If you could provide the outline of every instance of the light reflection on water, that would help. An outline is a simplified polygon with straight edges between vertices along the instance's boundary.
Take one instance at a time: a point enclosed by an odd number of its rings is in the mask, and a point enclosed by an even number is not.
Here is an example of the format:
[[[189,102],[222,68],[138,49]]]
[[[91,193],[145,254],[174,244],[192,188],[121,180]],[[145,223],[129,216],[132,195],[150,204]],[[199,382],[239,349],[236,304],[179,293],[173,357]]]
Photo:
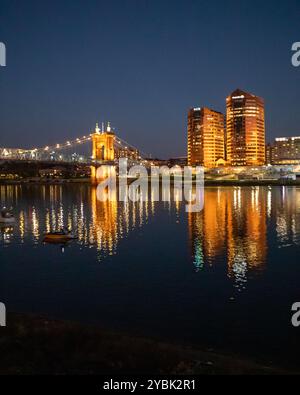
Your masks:
[[[205,188],[204,210],[199,213],[186,213],[186,204],[175,199],[170,202],[155,202],[149,197],[148,201],[135,203],[99,202],[96,197],[96,189],[88,185],[46,185],[0,186],[0,206],[13,207],[17,220],[14,227],[0,227],[0,300],[5,302],[12,311],[40,313],[54,317],[95,323],[114,328],[187,341],[224,348],[228,347],[251,354],[255,351],[284,359],[297,359],[299,354],[298,335],[290,325],[290,306],[299,299],[300,189],[275,187]],[[43,233],[60,229],[63,225],[77,231],[79,239],[67,248],[43,244]]]
[[[200,270],[204,264],[213,265],[217,255],[227,254],[228,276],[235,279],[237,289],[244,289],[247,282],[247,273],[252,270],[263,271],[267,262],[267,254],[269,246],[268,237],[268,230],[275,228],[276,239],[275,248],[290,247],[300,245],[300,189],[284,187],[273,188],[269,187],[257,187],[247,188],[236,187],[232,188],[207,188],[205,194],[205,207],[202,213],[193,214],[189,215],[189,228],[195,267]]]
[[[11,245],[28,243],[34,246],[42,243],[44,233],[54,231],[66,226],[77,232],[78,242],[83,247],[94,248],[98,251],[97,258],[99,262],[109,255],[117,254],[119,242],[127,236],[130,232],[147,225],[149,219],[156,215],[155,208],[159,205],[176,217],[176,223],[187,221],[191,259],[197,272],[208,266],[214,266],[217,256],[226,256],[228,277],[234,280],[234,286],[241,291],[246,286],[248,273],[252,271],[259,272],[264,270],[266,264],[268,248],[268,226],[275,228],[277,249],[300,244],[300,189],[283,187],[274,188],[260,187],[206,188],[204,210],[199,213],[184,213],[185,204],[178,201],[175,193],[175,201],[158,203],[151,200],[151,193],[147,202],[121,203],[116,200],[99,203],[96,196],[96,188],[86,185],[68,185],[21,186],[4,185],[0,187],[0,206],[13,207],[17,220],[13,227],[0,226],[0,245],[7,247]]]
[[[267,194],[266,189],[255,188],[244,190],[240,188],[221,188],[216,189],[207,189],[205,195],[204,212],[190,215],[189,220],[190,237],[192,244],[195,266],[200,269],[204,264],[213,265],[217,256],[226,255],[227,259],[228,273],[228,277],[235,279],[235,286],[239,289],[244,289],[247,279],[247,273],[253,269],[258,270],[263,270],[266,263],[267,245]]]
[[[142,227],[147,222],[149,215],[154,215],[155,204],[149,201],[136,204],[130,203],[120,203],[116,201],[98,202],[96,195],[96,188],[84,185],[66,187],[61,185],[50,185],[46,186],[1,186],[1,206],[14,207],[14,213],[16,217],[16,225],[8,227],[1,225],[0,242],[6,246],[15,243],[31,243],[36,246],[42,242],[45,233],[56,231],[66,226],[76,232],[79,244],[86,247],[96,248],[99,252],[98,259],[100,260],[107,255],[116,254],[119,241],[131,231],[138,227]]]

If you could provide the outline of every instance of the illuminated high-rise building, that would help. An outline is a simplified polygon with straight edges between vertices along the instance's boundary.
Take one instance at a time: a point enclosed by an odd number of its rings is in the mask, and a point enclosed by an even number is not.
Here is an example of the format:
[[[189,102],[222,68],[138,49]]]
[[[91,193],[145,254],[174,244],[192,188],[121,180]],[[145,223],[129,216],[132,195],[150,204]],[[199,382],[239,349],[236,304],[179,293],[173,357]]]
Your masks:
[[[231,94],[227,99],[227,131],[227,142],[226,146],[227,156],[227,163],[232,166],[257,166],[264,165],[266,160],[265,149],[265,119],[264,100],[252,94],[242,91],[238,89]]]
[[[203,166],[209,168],[217,167],[225,164],[225,140],[224,117],[222,113],[206,108],[194,108],[189,111],[188,118],[188,166]]]

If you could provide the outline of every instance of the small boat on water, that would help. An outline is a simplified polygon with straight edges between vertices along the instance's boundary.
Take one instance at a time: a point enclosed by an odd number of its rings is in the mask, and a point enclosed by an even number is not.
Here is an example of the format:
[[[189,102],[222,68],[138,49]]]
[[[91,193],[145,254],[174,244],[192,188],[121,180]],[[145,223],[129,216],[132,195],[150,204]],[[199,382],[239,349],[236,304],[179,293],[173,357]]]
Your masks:
[[[65,243],[69,241],[75,240],[78,238],[77,237],[74,233],[67,229],[61,229],[61,230],[57,232],[53,232],[45,234],[44,238],[44,242],[50,242]]]
[[[13,224],[15,222],[15,218],[11,211],[4,207],[0,212],[0,223],[3,224]]]

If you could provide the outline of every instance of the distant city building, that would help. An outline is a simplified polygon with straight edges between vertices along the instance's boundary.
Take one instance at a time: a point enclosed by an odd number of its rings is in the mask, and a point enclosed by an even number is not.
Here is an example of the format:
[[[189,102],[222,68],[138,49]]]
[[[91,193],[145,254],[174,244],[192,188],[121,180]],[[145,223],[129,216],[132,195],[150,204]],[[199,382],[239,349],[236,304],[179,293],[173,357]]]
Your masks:
[[[282,137],[280,138],[276,138],[271,150],[272,159],[271,163],[275,165],[296,164],[300,164],[300,137]]]
[[[209,168],[217,167],[225,164],[225,137],[224,116],[222,113],[206,108],[194,108],[189,111],[188,118],[188,166],[203,166]]]
[[[271,165],[273,162],[273,148],[272,144],[267,144],[266,147],[266,163],[267,165]]]
[[[130,160],[137,161],[140,159],[141,159],[139,151],[136,149],[125,147],[127,148],[122,148],[116,149],[115,155],[117,159],[124,158],[126,158]]]
[[[264,100],[252,94],[242,91],[238,89],[231,94],[227,99],[227,163],[232,166],[257,166],[264,165],[266,160],[265,147],[265,119]]]
[[[155,166],[158,167],[164,166],[168,166],[168,162],[166,159],[154,158],[150,156],[151,157],[143,157],[141,164],[147,167]]]
[[[182,167],[187,166],[187,157],[179,157],[175,158],[170,158],[168,161],[168,166],[171,167],[176,166],[180,166]]]
[[[45,178],[60,178],[65,176],[66,174],[66,170],[64,167],[56,166],[55,167],[49,168],[47,168],[39,170],[39,173],[40,177]]]

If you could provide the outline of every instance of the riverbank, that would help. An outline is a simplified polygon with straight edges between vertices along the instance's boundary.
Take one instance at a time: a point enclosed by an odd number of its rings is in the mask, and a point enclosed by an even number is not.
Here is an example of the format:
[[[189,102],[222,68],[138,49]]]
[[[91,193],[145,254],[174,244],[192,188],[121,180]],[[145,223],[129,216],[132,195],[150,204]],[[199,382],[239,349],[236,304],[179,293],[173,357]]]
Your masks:
[[[48,179],[34,179],[12,180],[6,180],[4,179],[0,180],[0,185],[57,185],[74,184],[78,184],[82,183],[86,184],[91,182],[90,178],[75,178],[73,179],[52,179],[54,180]]]
[[[16,374],[20,375],[37,374],[89,374],[93,375],[106,374],[192,374],[196,375],[207,374],[213,375],[220,374],[252,374],[271,375],[291,373],[272,366],[265,366],[231,355],[223,355],[216,353],[157,341],[104,330],[75,323],[47,319],[39,316],[19,314],[8,314],[6,328],[0,328],[0,374]]]
[[[237,180],[233,179],[229,180],[219,180],[207,179],[209,180],[205,180],[205,186],[218,186],[216,187],[225,186],[237,187],[248,186],[300,186],[300,180],[283,179],[277,180],[249,180]]]
[[[226,187],[234,187],[251,186],[255,187],[260,186],[300,186],[300,179],[293,180],[291,179],[269,180],[265,180],[245,179],[247,180],[229,179],[224,180],[216,179],[204,179],[205,186]],[[81,178],[79,179],[72,179],[40,180],[0,180],[0,185],[57,185],[80,184],[91,184],[90,178]],[[171,179],[169,184],[174,185],[174,179]],[[128,183],[133,181],[136,179],[128,179]],[[149,185],[151,180],[149,178]]]

